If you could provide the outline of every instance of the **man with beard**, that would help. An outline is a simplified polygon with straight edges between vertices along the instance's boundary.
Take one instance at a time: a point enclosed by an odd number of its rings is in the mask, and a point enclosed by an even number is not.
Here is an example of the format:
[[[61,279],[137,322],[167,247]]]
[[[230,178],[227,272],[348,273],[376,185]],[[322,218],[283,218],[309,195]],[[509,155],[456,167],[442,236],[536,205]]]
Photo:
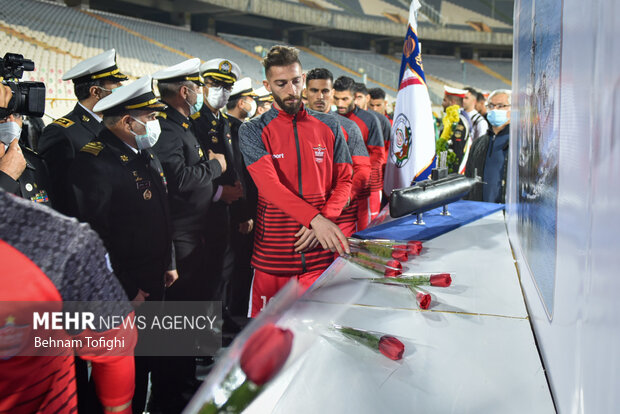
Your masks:
[[[386,161],[384,142],[381,130],[381,126],[377,118],[368,111],[366,111],[356,106],[354,101],[355,97],[354,91],[355,87],[355,82],[349,77],[342,76],[334,82],[334,103],[336,104],[338,114],[355,122],[361,131],[368,152],[370,157],[371,171],[370,176],[370,194],[366,203],[362,203],[358,204],[358,231],[365,229],[379,212],[381,207],[381,197],[383,186],[383,166]]]
[[[302,104],[301,95],[305,80],[296,48],[281,46],[273,46],[263,61],[266,77],[263,83],[273,95],[275,101],[272,109],[261,116],[243,124],[239,130],[241,148],[246,164],[259,192],[255,245],[252,263],[255,270],[252,286],[250,313],[254,317],[291,278],[295,278],[304,287],[309,287],[332,262],[336,251],[340,254],[351,252],[346,238],[335,222],[350,197],[352,165],[339,125],[329,118],[320,119],[307,111]]]
[[[347,237],[351,235],[357,231],[357,219],[358,203],[366,203],[370,192],[369,184],[370,168],[370,159],[359,128],[354,121],[333,114],[329,116],[336,116],[337,122],[341,125],[353,163],[353,179],[349,203],[343,210],[336,222]],[[309,71],[306,78],[306,92],[308,99],[308,108],[322,113],[329,114],[333,93],[333,75],[329,70],[322,68],[316,68]]]
[[[64,74],[63,80],[72,80],[74,84],[74,91],[78,102],[70,113],[56,120],[45,128],[38,142],[37,150],[46,162],[50,173],[52,191],[54,194],[53,207],[64,214],[71,215],[76,214],[72,210],[74,206],[68,172],[71,163],[81,148],[95,138],[103,128],[100,112],[95,112],[93,108],[100,100],[107,96],[124,81],[128,79],[126,75],[120,72],[116,62],[116,53],[113,48],[107,51],[79,63]]]

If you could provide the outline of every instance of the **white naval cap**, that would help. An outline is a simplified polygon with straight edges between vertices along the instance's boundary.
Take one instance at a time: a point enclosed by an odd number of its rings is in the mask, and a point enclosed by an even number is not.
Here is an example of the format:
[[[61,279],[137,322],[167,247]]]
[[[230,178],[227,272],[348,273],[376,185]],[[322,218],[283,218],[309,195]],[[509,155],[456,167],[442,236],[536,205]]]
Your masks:
[[[156,72],[153,75],[153,79],[157,80],[160,83],[173,83],[187,81],[192,81],[200,86],[204,85],[200,77],[200,60],[197,58],[192,58]]]
[[[151,110],[155,111],[162,110],[166,105],[159,101],[153,92],[152,85],[152,79],[150,75],[147,75],[127,85],[122,86],[113,90],[111,94],[98,101],[92,110],[97,113],[101,112],[105,115],[112,115],[122,113],[131,110]]]
[[[116,53],[115,49],[110,49],[100,54],[85,60],[81,62],[66,72],[62,78],[64,80],[73,80],[74,83],[79,83],[108,78],[117,81],[123,81],[128,79],[127,75],[122,74],[116,64]]]
[[[200,67],[200,72],[203,78],[210,77],[228,84],[233,84],[241,75],[241,69],[237,64],[229,60],[217,58],[206,61]]]
[[[444,85],[445,96],[446,95],[450,95],[459,97],[463,98],[466,96],[467,92],[466,90],[462,89],[455,88]]]
[[[245,77],[235,82],[232,88],[231,92],[230,99],[234,99],[243,96],[251,96],[253,97],[257,95],[252,87],[252,83],[251,78]]]
[[[255,99],[260,102],[271,102],[274,100],[272,94],[263,86],[260,88],[255,90],[256,95],[257,95]]]

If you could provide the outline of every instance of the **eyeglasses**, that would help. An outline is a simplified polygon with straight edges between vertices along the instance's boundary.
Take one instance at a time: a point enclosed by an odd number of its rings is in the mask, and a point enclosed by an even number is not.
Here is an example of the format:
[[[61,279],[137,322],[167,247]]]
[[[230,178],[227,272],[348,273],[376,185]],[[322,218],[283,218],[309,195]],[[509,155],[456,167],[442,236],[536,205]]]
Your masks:
[[[497,109],[502,109],[507,108],[511,106],[510,104],[485,104],[486,108],[490,110]]]

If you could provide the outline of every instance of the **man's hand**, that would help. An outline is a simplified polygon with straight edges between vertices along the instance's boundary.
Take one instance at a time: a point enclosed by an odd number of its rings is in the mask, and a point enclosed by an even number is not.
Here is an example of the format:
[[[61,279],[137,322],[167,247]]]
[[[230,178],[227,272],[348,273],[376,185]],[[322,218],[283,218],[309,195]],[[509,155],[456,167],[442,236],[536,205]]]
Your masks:
[[[138,308],[146,299],[150,294],[140,289],[139,289],[138,293],[135,298],[131,301],[132,305],[134,308]]]
[[[310,224],[315,236],[324,249],[328,249],[334,252],[338,251],[339,255],[350,254],[350,248],[347,239],[338,226],[334,223],[320,214],[319,214],[313,218]]]
[[[236,181],[234,186],[222,185],[222,192],[220,196],[220,200],[224,201],[225,203],[230,204],[243,196],[243,189],[241,185],[240,181]]]
[[[227,165],[224,154],[219,153],[215,153],[211,150],[208,150],[208,159],[211,160],[215,159],[220,163],[222,171],[222,173],[226,171],[227,167]]]
[[[26,161],[20,148],[18,139],[14,139],[11,143],[5,153],[4,145],[0,144],[0,171],[2,171],[16,181],[21,175],[26,167]]]
[[[10,87],[2,84],[0,84],[0,108],[7,108],[8,105],[13,96]]]
[[[178,273],[176,269],[172,270],[170,270],[166,271],[164,275],[165,287],[167,288],[171,286],[179,277]]]
[[[253,219],[248,219],[250,220],[240,223],[239,222],[238,230],[240,233],[246,235],[250,233],[253,229]]]
[[[304,226],[294,235],[299,239],[294,243],[295,252],[305,252],[309,251],[313,249],[318,245],[319,241],[316,236],[313,230],[311,230]]]

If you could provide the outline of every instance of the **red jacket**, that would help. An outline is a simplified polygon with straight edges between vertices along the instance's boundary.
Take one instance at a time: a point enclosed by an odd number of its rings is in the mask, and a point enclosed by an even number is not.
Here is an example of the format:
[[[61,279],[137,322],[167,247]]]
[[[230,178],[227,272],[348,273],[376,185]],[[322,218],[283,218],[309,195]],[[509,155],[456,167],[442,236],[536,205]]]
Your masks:
[[[333,221],[339,216],[350,196],[352,177],[351,159],[337,121],[326,118],[320,119],[310,114],[302,107],[296,115],[290,115],[274,107],[261,116],[243,124],[239,130],[240,146],[248,169],[258,189],[259,195],[254,251],[251,264],[257,269],[267,273],[286,276],[324,269],[333,261],[333,253],[320,247],[306,253],[294,252],[295,235],[303,225],[309,228],[311,220],[319,213]]]
[[[344,116],[356,123],[361,131],[370,159],[371,168],[370,179],[370,191],[382,191],[383,187],[383,175],[382,166],[386,161],[384,142],[380,122],[370,113],[355,106],[355,109]]]

